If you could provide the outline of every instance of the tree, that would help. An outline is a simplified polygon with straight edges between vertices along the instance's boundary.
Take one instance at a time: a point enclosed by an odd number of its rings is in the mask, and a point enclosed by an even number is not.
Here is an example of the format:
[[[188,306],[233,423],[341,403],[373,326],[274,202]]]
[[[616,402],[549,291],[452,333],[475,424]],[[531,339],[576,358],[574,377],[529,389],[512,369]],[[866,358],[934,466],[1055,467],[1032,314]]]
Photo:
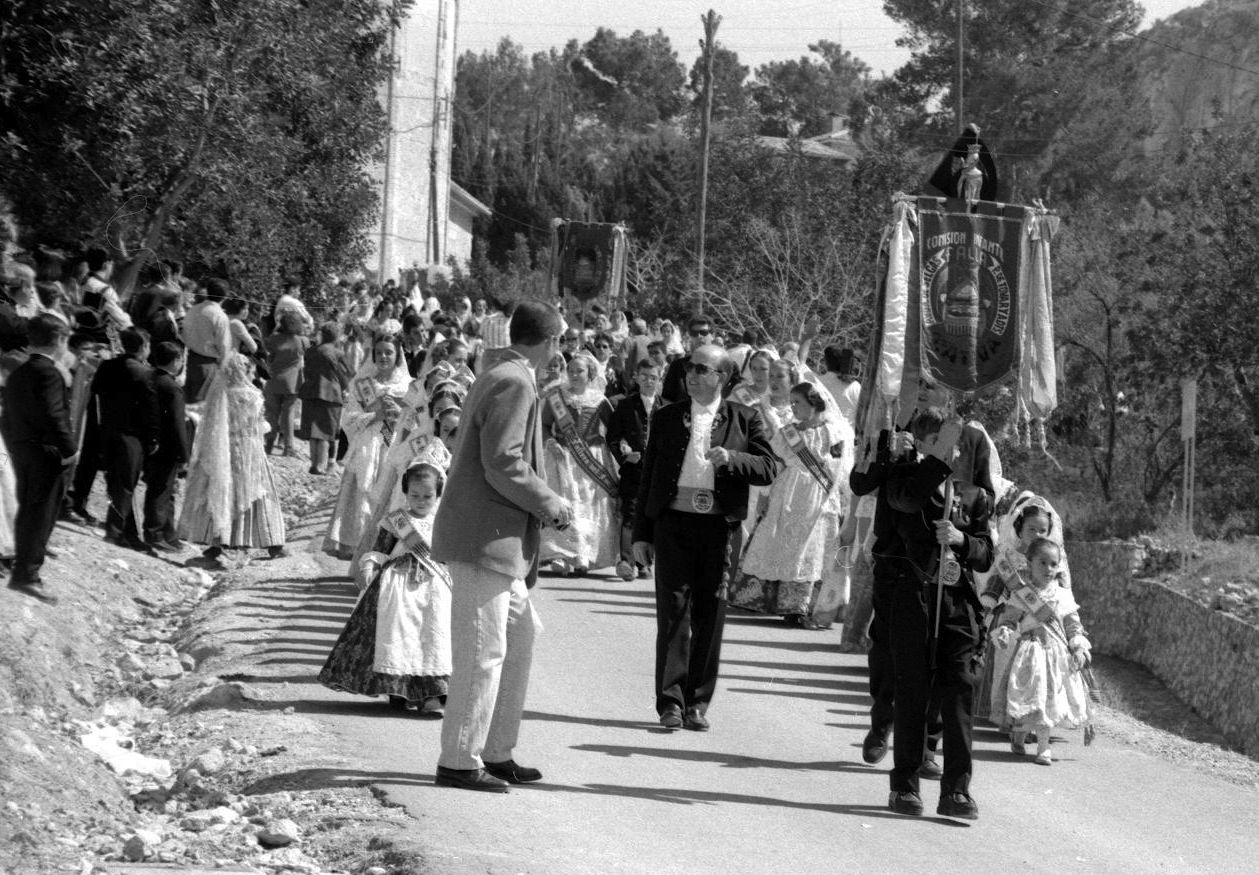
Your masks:
[[[1006,179],[1002,199],[1029,198],[1038,192],[1044,152],[1080,104],[1080,96],[1097,77],[1115,77],[1099,63],[1109,59],[1108,50],[1134,31],[1141,21],[1141,7],[1133,0],[1039,0],[1015,4],[1002,0],[965,0],[965,36],[964,99],[965,121],[979,124],[988,140],[1001,154],[998,162]],[[884,0],[885,12],[909,30],[897,43],[911,50],[911,59],[880,87],[879,103],[914,108],[904,134],[924,147],[941,148],[951,141],[955,110],[956,0],[942,4],[934,0]]]
[[[861,96],[870,83],[870,67],[835,42],[823,40],[809,46],[810,52],[819,57],[803,56],[797,60],[769,63],[757,68],[749,90],[762,120],[760,133],[776,136],[816,136],[830,130],[830,115],[849,115],[851,103]]]
[[[579,108],[592,112],[602,121],[614,129],[636,128],[673,119],[686,107],[683,91],[685,83],[684,71],[667,36],[659,30],[649,35],[637,29],[629,37],[619,37],[610,29],[599,27],[594,36],[575,51],[573,42],[566,51],[580,90]]]
[[[348,266],[363,255],[363,231],[377,205],[364,167],[379,154],[386,123],[376,92],[391,68],[387,39],[408,3],[351,0],[298,4],[277,0],[230,4],[197,0],[61,0],[55,4],[19,3],[9,8],[3,45],[5,130],[12,132],[0,150],[4,178],[23,181],[11,191],[23,223],[38,239],[76,239],[83,232],[106,239],[124,259],[136,255],[118,280],[124,290],[146,258],[155,254],[202,258],[209,263],[238,261],[247,282],[273,284],[283,269],[321,279],[329,268]]]
[[[714,120],[742,117],[751,106],[745,83],[750,69],[739,62],[738,54],[717,42],[713,50],[713,103],[712,116]],[[689,75],[688,86],[693,95],[691,103],[692,109],[697,112],[702,111],[704,92],[704,59],[702,53],[692,65]]]

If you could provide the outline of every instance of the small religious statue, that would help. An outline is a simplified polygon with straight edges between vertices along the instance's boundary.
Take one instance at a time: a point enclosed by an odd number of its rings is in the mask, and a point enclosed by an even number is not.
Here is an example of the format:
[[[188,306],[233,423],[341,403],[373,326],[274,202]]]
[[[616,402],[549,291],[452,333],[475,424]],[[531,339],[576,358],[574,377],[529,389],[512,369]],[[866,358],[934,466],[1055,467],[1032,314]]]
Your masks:
[[[968,150],[958,175],[958,187],[957,196],[964,199],[969,207],[973,207],[981,198],[981,191],[984,180],[984,173],[980,165],[980,146],[978,142],[968,145]]]
[[[928,182],[926,193],[934,193],[947,198],[956,198],[964,200],[968,210],[973,210],[979,201],[995,201],[997,197],[997,169],[991,152],[980,137],[978,125],[970,124],[943,157]]]

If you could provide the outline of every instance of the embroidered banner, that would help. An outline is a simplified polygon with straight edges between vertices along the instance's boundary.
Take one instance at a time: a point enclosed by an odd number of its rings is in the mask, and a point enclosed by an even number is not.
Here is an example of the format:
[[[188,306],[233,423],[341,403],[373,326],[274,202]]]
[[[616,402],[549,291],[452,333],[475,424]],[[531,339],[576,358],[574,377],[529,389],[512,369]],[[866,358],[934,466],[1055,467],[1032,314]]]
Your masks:
[[[579,431],[576,422],[564,401],[559,387],[555,387],[545,394],[545,398],[555,418],[559,439],[572,454],[580,467],[609,495],[615,498],[618,494],[618,477],[595,457],[584,437]]]
[[[1020,354],[1019,333],[1020,320],[1019,305],[1020,249],[1026,211],[983,202],[975,213],[966,212],[961,202],[919,198],[918,256],[917,289],[911,292],[911,299],[916,297],[920,314],[919,357],[923,376],[948,389],[970,394],[1000,383],[1018,367]]]

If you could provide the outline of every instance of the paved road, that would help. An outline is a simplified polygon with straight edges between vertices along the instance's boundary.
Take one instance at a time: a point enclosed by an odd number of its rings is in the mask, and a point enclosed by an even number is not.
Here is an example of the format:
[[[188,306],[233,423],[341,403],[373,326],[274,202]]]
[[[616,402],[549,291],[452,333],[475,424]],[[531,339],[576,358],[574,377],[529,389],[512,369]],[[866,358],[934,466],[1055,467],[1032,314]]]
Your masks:
[[[977,729],[975,794],[982,818],[971,824],[934,817],[902,818],[886,812],[887,773],[860,763],[860,742],[866,725],[865,658],[838,652],[839,631],[809,632],[756,616],[733,615],[727,624],[722,680],[710,713],[712,731],[665,733],[655,723],[652,692],[653,613],[650,580],[625,584],[607,574],[580,580],[544,579],[533,593],[546,630],[538,645],[518,761],[543,769],[545,781],[501,796],[434,787],[440,723],[394,715],[382,702],[333,693],[311,682],[355,599],[342,564],[306,555],[294,580],[255,591],[249,601],[270,626],[252,657],[258,674],[289,682],[280,695],[339,735],[351,764],[340,780],[369,780],[415,818],[414,838],[428,847],[433,871],[444,873],[771,873],[936,871],[953,867],[975,872],[1259,872],[1259,794],[1180,768],[1105,738],[1084,749],[1080,732],[1064,732],[1053,748],[1060,760],[1048,769],[1014,757],[994,730]],[[923,798],[933,813],[936,787],[927,784]]]

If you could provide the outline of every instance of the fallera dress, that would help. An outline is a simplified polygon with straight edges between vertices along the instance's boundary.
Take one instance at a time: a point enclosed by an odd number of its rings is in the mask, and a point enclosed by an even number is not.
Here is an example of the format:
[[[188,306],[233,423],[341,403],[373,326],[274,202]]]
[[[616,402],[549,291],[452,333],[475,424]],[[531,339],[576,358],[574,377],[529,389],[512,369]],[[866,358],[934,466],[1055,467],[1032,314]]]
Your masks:
[[[572,451],[565,447],[555,417],[544,397],[542,404],[542,424],[549,437],[544,455],[544,472],[547,483],[557,494],[571,502],[574,510],[572,523],[563,531],[545,527],[542,531],[540,561],[563,561],[573,568],[591,569],[611,566],[618,560],[620,548],[620,522],[615,489],[611,495],[579,464]],[[576,397],[565,389],[561,390],[565,405],[594,457],[607,471],[616,472],[616,464],[605,441],[606,427],[613,408],[603,393],[592,387]]]
[[[377,531],[376,550],[363,556],[363,569],[370,572],[370,584],[366,587],[318,676],[318,682],[335,690],[370,696],[388,695],[414,703],[446,695],[451,668],[451,581],[443,565],[432,560],[424,549],[419,556],[405,545],[386,520]],[[433,516],[416,517],[404,512],[408,522],[423,538],[426,546],[431,544]]]

